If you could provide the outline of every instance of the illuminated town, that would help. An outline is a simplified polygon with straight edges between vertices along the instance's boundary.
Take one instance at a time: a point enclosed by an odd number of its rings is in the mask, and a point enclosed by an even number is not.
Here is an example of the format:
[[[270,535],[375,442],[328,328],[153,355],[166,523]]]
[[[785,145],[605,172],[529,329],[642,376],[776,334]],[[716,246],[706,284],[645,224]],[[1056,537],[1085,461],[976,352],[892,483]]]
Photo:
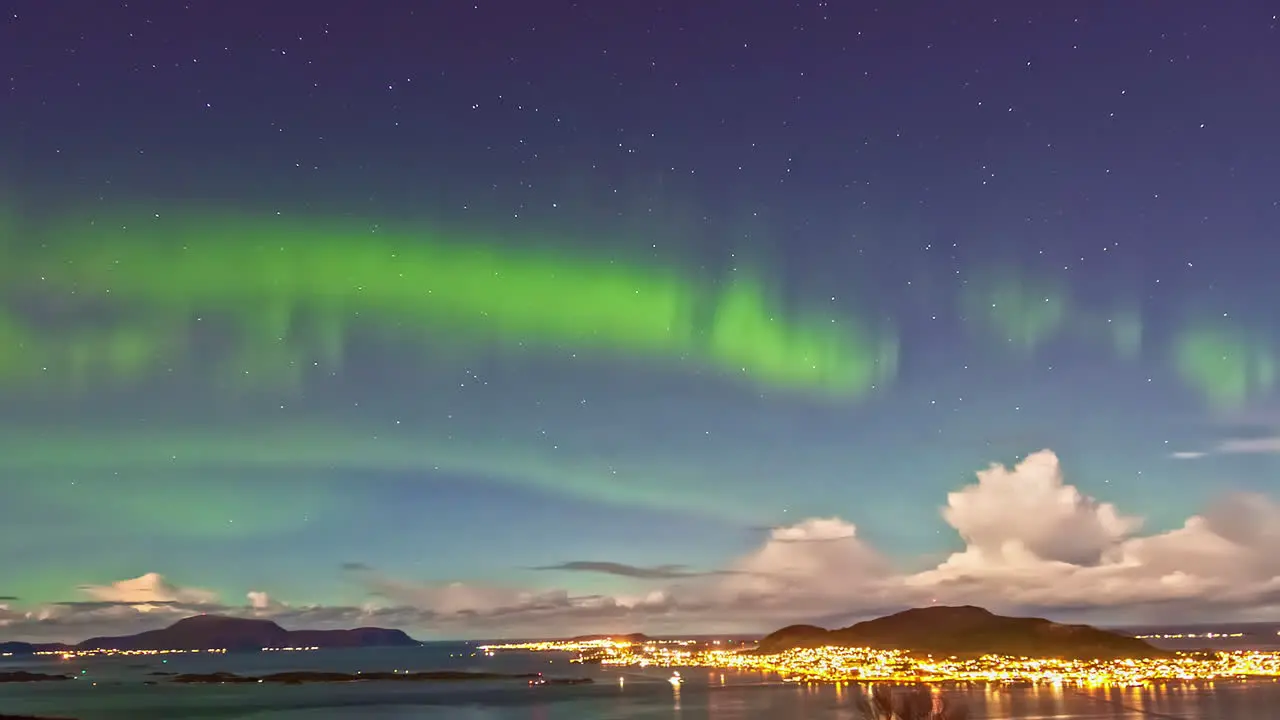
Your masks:
[[[586,641],[544,642],[483,646],[481,650],[490,655],[502,651],[572,653],[572,661],[610,666],[677,668],[697,667],[773,673],[788,682],[848,682],[852,681],[1029,683],[1130,686],[1154,682],[1280,677],[1280,653],[1252,651],[1204,653],[1179,653],[1165,658],[1090,661],[1022,658],[988,655],[973,659],[914,656],[904,651],[838,647],[793,650],[768,656],[744,651],[748,646],[688,641],[649,641],[637,644],[625,640],[599,639]]]

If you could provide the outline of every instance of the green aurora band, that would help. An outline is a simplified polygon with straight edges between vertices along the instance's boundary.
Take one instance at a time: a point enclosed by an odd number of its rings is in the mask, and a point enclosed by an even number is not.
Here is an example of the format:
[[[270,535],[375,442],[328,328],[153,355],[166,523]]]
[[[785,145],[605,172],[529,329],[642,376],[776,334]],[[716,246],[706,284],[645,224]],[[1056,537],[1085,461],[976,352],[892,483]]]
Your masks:
[[[1134,306],[1118,306],[1104,313],[1087,310],[1063,283],[1007,266],[986,269],[973,275],[961,296],[963,310],[992,339],[1022,354],[1031,354],[1051,342],[1066,337],[1098,341],[1109,345],[1116,355],[1130,361],[1143,355],[1144,331],[1141,312]],[[1225,411],[1242,408],[1258,398],[1274,391],[1280,381],[1280,360],[1273,337],[1261,331],[1220,319],[1187,321],[1175,329],[1169,344],[1160,349],[1184,383],[1198,392],[1214,410]]]
[[[1063,331],[1071,308],[1069,294],[1062,284],[1042,279],[1038,281],[1013,268],[1000,268],[978,273],[965,285],[961,303],[967,314],[976,318],[986,330],[1007,343],[1016,351],[1029,353]]]
[[[1178,335],[1174,345],[1174,355],[1177,368],[1184,381],[1200,390],[1215,409],[1228,410],[1246,405],[1252,398],[1274,391],[1277,381],[1277,359],[1273,344],[1238,326],[1207,322],[1194,325]]]
[[[112,219],[67,219],[36,231],[41,244],[5,242],[7,260],[0,276],[11,295],[33,294],[64,309],[61,327],[36,324],[16,309],[0,315],[0,377],[27,382],[51,375],[78,389],[97,379],[139,380],[190,351],[195,326],[220,327],[235,337],[235,356],[224,366],[232,375],[297,380],[314,361],[339,364],[355,328],[379,329],[395,339],[413,338],[455,349],[474,343],[528,347],[569,346],[696,363],[764,385],[845,397],[858,396],[891,379],[896,369],[897,343],[892,332],[813,313],[784,313],[757,275],[738,273],[715,289],[675,270],[413,229],[394,232],[343,219],[325,220],[181,210],[146,214],[120,214]],[[94,323],[74,320],[86,314],[96,316]]]
[[[1134,360],[1142,353],[1143,329],[1141,313],[1135,307],[1115,306],[1102,313],[1087,307],[1074,297],[1065,283],[1004,265],[975,272],[963,288],[962,303],[966,316],[973,318],[988,336],[1009,346],[1015,353],[1031,354],[1053,341],[1066,337],[1109,346],[1121,359]]]
[[[317,219],[179,206],[165,210],[67,217],[28,229],[14,213],[0,211],[0,380],[18,388],[92,390],[98,382],[137,383],[186,361],[209,364],[231,382],[257,389],[296,389],[315,365],[336,369],[360,333],[373,332],[389,343],[417,342],[436,356],[484,348],[595,350],[718,371],[761,387],[796,390],[837,399],[856,399],[894,379],[899,347],[891,327],[783,307],[759,273],[737,272],[714,284],[679,269],[459,232],[409,226],[394,231],[347,218]],[[1136,359],[1144,353],[1144,327],[1137,307],[1089,308],[1062,281],[999,264],[972,273],[960,297],[959,309],[992,339],[1020,355],[1031,355],[1058,338],[1070,337],[1107,344],[1121,358]],[[1277,386],[1277,354],[1271,338],[1247,328],[1189,321],[1155,350],[1217,410],[1241,406]],[[200,346],[206,332],[225,340]]]

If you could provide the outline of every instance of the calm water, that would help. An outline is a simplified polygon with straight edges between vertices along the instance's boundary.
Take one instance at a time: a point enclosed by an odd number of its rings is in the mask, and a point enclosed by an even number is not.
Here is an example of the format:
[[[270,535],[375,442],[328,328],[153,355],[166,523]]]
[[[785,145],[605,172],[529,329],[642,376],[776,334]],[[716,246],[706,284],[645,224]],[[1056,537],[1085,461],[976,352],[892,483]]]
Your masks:
[[[564,656],[501,654],[492,658],[473,655],[469,645],[439,644],[419,648],[172,657],[167,661],[139,662],[137,658],[81,661],[6,662],[0,668],[80,674],[74,683],[0,685],[0,713],[31,713],[95,720],[147,720],[157,718],[238,718],[258,720],[324,720],[333,718],[487,720],[615,720],[653,718],[676,720],[858,720],[851,689],[826,686],[807,687],[785,684],[765,674],[688,670],[678,690],[665,681],[670,672],[571,665]],[[1185,720],[1247,720],[1280,718],[1280,683],[1266,681],[1085,692],[1044,688],[960,691],[969,696],[976,718],[1034,720],[1108,720],[1154,718]],[[247,674],[288,670],[386,671],[445,669],[515,672],[541,671],[550,676],[596,678],[596,685],[530,688],[522,682],[318,685],[294,687],[264,685],[230,686],[175,686],[147,674],[155,671],[188,672],[230,671]],[[159,680],[157,686],[142,685],[148,679]]]

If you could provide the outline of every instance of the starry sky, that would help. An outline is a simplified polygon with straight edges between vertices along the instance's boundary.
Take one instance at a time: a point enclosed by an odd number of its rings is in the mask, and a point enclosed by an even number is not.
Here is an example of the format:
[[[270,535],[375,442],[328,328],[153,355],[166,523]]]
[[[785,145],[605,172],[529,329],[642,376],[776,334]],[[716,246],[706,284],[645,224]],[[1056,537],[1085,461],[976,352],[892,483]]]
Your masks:
[[[663,4],[492,0],[426,3],[70,2],[14,1],[0,20],[0,496],[0,591],[13,618],[64,618],[87,605],[246,603],[255,609],[418,607],[407,623],[422,635],[468,633],[432,624],[470,599],[507,609],[531,597],[671,599],[664,582],[714,576],[757,548],[833,517],[900,572],[922,571],[976,543],[942,507],[991,463],[1012,464],[1046,448],[1079,501],[1141,517],[1147,535],[1173,531],[1226,493],[1268,502],[1280,473],[1275,241],[1280,227],[1280,21],[1267,3],[864,3],[788,2]]]

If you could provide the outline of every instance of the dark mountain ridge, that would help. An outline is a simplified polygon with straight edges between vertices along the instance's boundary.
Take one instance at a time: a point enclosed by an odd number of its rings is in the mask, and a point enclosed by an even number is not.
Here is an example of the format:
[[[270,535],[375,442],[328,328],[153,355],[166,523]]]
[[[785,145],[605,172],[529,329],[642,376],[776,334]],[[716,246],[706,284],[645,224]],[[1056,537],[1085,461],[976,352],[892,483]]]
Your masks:
[[[0,656],[11,655],[17,656],[34,654],[36,652],[61,652],[74,649],[74,646],[62,643],[32,643],[16,641],[0,642]]]
[[[756,651],[765,655],[793,649],[830,646],[896,649],[922,654],[968,656],[995,654],[1010,656],[1079,659],[1099,659],[1160,657],[1170,654],[1140,639],[1090,626],[1060,624],[1041,618],[1005,617],[975,606],[935,606],[913,609],[831,631],[810,625],[795,625],[780,629],[760,640]]]
[[[15,655],[41,651],[100,650],[189,650],[224,649],[231,651],[255,651],[264,648],[297,647],[342,648],[392,646],[415,646],[420,644],[401,631],[368,627],[345,630],[287,630],[270,620],[236,618],[216,615],[198,615],[180,620],[168,627],[125,636],[91,638],[75,645],[49,644],[6,643],[2,645]]]

